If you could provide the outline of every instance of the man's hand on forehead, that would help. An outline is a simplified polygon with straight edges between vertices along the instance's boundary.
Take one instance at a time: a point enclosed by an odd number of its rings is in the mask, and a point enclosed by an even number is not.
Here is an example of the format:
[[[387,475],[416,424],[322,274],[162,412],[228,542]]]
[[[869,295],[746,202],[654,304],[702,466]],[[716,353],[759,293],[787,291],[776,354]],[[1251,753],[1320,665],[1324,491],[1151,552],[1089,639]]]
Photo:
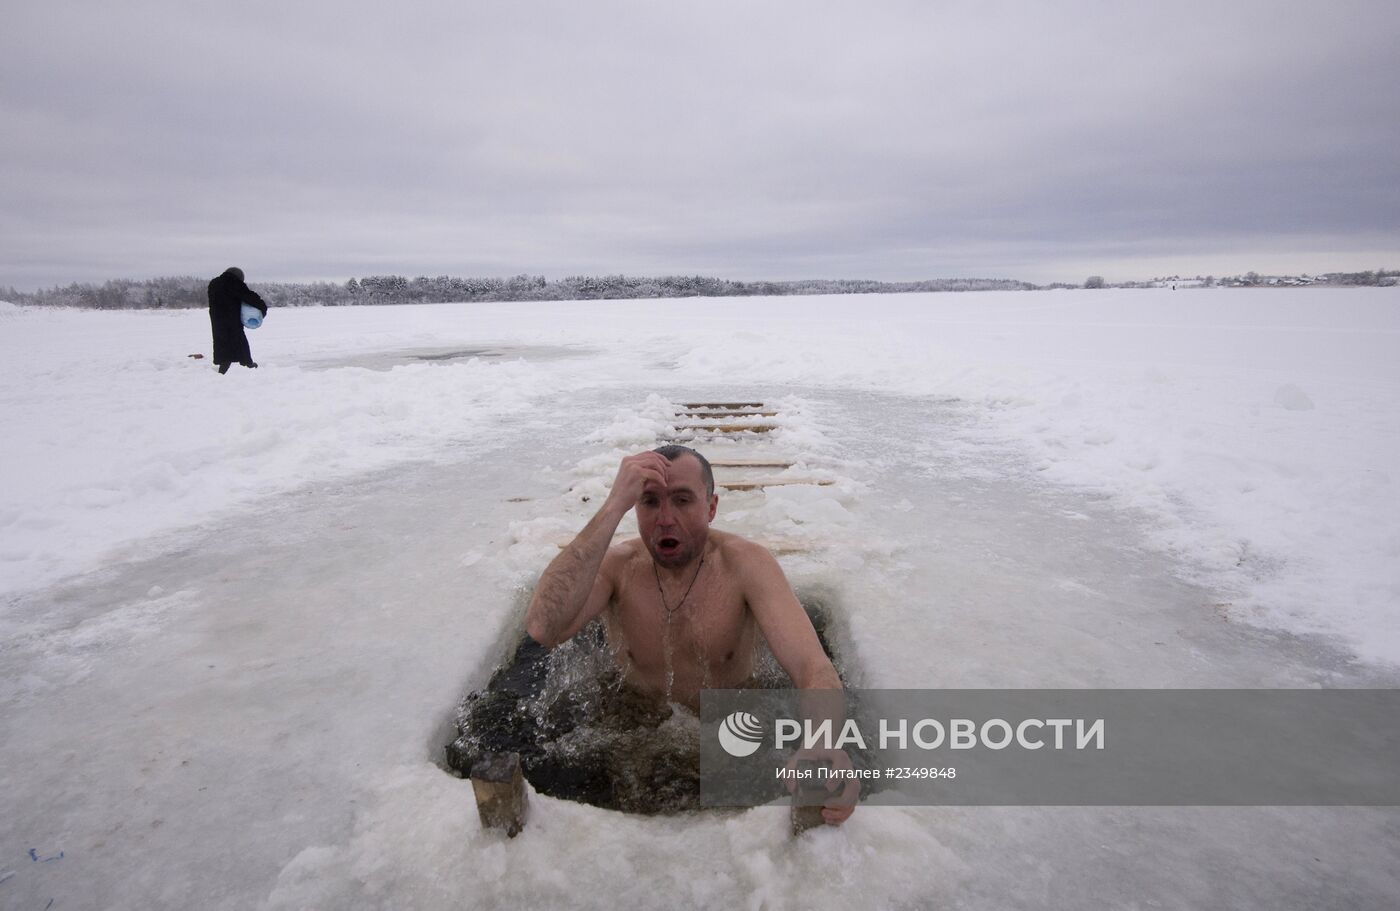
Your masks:
[[[624,510],[633,508],[640,499],[647,484],[652,483],[663,487],[667,486],[670,472],[671,464],[665,457],[655,452],[649,451],[625,457],[621,462],[608,499]]]

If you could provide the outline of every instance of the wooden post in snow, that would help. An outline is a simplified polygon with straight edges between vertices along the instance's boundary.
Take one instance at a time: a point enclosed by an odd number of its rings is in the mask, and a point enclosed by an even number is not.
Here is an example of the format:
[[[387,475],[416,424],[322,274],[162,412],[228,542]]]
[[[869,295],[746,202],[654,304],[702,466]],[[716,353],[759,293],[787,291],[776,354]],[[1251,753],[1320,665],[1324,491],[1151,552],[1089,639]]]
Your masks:
[[[795,794],[791,810],[791,832],[794,837],[798,836],[810,829],[824,825],[824,819],[822,815],[823,806],[819,804],[813,805],[800,805]]]
[[[518,752],[486,754],[472,766],[470,775],[482,827],[503,829],[510,838],[516,836],[523,828],[527,811],[527,794]]]
[[[798,779],[796,788],[792,793],[790,813],[791,833],[794,838],[807,830],[826,824],[822,815],[824,802],[829,795],[825,787],[825,778],[810,777]],[[817,770],[823,768],[830,770],[831,762],[824,760],[799,760],[796,764],[796,768],[805,771],[814,776],[818,774]]]

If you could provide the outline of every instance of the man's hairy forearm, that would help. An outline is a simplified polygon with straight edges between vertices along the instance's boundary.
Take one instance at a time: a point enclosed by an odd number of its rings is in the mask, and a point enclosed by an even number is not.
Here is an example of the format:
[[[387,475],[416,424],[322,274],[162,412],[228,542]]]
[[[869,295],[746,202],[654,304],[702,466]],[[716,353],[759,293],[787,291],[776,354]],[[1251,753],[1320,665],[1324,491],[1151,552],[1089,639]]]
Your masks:
[[[797,688],[802,689],[834,689],[839,690],[844,688],[841,680],[830,660],[813,661],[801,676],[799,680],[795,681]]]
[[[605,504],[578,535],[551,561],[538,582],[527,613],[526,624],[529,635],[543,645],[551,647],[562,641],[585,607],[615,531],[626,510],[619,510],[610,502]]]

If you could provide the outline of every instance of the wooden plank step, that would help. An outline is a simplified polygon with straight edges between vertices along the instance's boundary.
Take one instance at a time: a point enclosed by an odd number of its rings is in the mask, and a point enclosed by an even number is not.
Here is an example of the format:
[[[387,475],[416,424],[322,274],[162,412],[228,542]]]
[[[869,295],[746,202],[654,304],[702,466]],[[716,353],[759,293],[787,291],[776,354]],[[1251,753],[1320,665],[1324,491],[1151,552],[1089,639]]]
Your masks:
[[[739,433],[743,432],[766,433],[778,429],[779,425],[773,423],[753,424],[713,423],[687,423],[674,425],[677,430],[687,431],[702,431],[724,433]]]
[[[789,461],[752,459],[710,459],[710,465],[715,468],[775,468],[784,469],[792,467],[795,463]]]
[[[691,410],[676,412],[676,416],[707,418],[764,417],[776,417],[780,412],[774,411],[752,410],[726,411],[699,411]]]
[[[734,410],[763,408],[765,403],[761,402],[687,402],[680,403],[680,407],[687,409],[725,409]]]
[[[747,481],[720,482],[716,485],[727,490],[739,492],[756,490],[768,487],[807,485],[812,486],[831,486],[835,481],[828,479],[788,479],[772,478]]]

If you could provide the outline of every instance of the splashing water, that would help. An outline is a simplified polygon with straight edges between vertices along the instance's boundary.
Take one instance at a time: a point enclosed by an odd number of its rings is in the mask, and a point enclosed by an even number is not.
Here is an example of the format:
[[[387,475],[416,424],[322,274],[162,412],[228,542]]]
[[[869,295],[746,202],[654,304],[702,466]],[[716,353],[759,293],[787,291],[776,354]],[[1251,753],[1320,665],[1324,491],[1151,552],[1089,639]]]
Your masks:
[[[496,669],[485,688],[468,695],[458,709],[458,736],[447,747],[447,765],[465,777],[484,753],[519,752],[525,776],[538,793],[648,816],[699,810],[699,719],[689,709],[669,701],[674,685],[674,629],[669,614],[662,630],[667,702],[647,695],[626,682],[609,649],[603,624],[596,620],[567,642],[550,651],[524,636],[509,659]],[[759,636],[756,643],[751,684],[761,688],[791,687],[791,681]],[[818,605],[806,605],[825,647],[825,611]]]

